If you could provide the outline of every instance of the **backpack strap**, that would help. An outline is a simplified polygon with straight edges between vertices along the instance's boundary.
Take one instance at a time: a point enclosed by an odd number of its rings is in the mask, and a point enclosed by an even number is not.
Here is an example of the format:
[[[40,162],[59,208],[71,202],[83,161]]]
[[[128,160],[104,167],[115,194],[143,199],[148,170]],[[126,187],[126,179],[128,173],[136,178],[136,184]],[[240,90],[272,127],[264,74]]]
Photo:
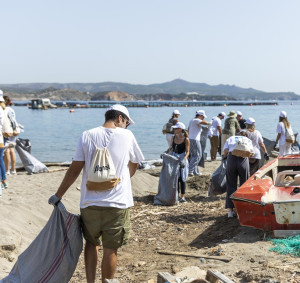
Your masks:
[[[88,131],[86,131],[87,134],[92,142],[96,148],[99,148],[94,141],[91,136],[90,132]],[[113,132],[110,138],[110,139],[107,144],[104,148],[107,148],[111,141],[114,134],[114,132]]]

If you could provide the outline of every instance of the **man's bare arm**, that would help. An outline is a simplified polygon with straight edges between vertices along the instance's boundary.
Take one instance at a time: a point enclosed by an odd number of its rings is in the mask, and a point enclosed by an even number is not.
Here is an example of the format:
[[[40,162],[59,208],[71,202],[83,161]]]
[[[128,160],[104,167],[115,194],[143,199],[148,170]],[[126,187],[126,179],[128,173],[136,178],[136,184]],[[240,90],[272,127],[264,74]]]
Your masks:
[[[60,198],[62,198],[62,197],[69,188],[76,180],[79,175],[85,164],[85,162],[83,161],[73,161],[70,167],[66,173],[63,180],[56,193],[56,196]]]
[[[132,177],[135,173],[137,169],[138,165],[138,163],[132,163],[130,160],[128,166],[129,167],[130,177]]]

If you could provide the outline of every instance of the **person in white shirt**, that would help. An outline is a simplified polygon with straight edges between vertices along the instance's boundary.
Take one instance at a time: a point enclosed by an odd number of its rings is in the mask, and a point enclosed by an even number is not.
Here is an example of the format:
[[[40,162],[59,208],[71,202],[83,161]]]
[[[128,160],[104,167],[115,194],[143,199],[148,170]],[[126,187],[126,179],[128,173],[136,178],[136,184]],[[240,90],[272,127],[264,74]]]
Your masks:
[[[112,279],[116,270],[117,260],[117,250],[128,241],[130,222],[129,208],[134,205],[133,200],[130,177],[132,177],[136,171],[138,165],[144,158],[142,153],[132,132],[125,128],[134,122],[130,117],[127,108],[121,105],[113,105],[105,112],[105,120],[104,125],[84,132],[79,140],[73,161],[55,195],[51,196],[48,202],[56,206],[68,189],[75,181],[83,169],[81,192],[80,206],[83,229],[83,234],[86,240],[85,253],[85,261],[87,282],[95,282],[98,253],[98,248],[100,244],[100,236],[103,245],[102,274],[102,283],[107,279]],[[96,147],[101,149],[107,147],[115,168],[117,177],[120,179],[114,188],[107,190],[99,190],[87,189],[87,183],[89,171]]]
[[[230,197],[237,189],[238,177],[240,182],[240,186],[249,178],[250,174],[250,170],[248,157],[239,157],[232,154],[232,152],[239,141],[240,141],[248,145],[248,147],[253,156],[253,152],[254,152],[251,140],[244,136],[230,136],[226,141],[224,147],[224,154],[223,158],[227,158],[226,175],[226,202],[225,206],[228,210],[228,217],[230,218],[235,215],[234,209],[234,205]],[[245,135],[245,130],[243,130],[238,134]]]
[[[210,137],[211,151],[210,150],[211,156],[211,161],[215,161],[216,159],[217,152],[220,145],[220,138],[222,135],[222,131],[221,120],[225,118],[226,114],[225,112],[222,112],[218,114],[218,116],[213,119],[211,128],[212,130],[212,136]]]
[[[259,168],[259,166],[261,158],[261,154],[260,149],[262,149],[264,153],[264,156],[265,160],[269,160],[269,156],[266,148],[263,141],[263,138],[260,132],[256,129],[255,124],[255,119],[251,117],[249,117],[245,122],[246,129],[246,133],[247,137],[252,141],[253,148],[254,150],[254,154],[250,159],[249,157],[250,172],[250,176],[252,176]]]
[[[180,114],[179,110],[174,110],[172,114],[172,117],[169,119],[168,123],[165,124],[163,130],[162,129],[163,134],[166,134],[166,139],[169,147],[171,146],[174,135],[174,131],[172,127],[173,126],[179,121],[179,118]]]
[[[292,154],[291,147],[292,147],[292,143],[290,143],[286,142],[286,132],[288,128],[291,132],[292,130],[292,128],[289,121],[288,122],[287,114],[285,111],[281,111],[279,117],[279,122],[277,125],[277,135],[274,147],[274,150],[278,142],[279,144],[279,156],[284,156],[290,154]]]
[[[198,165],[201,159],[202,153],[201,145],[200,142],[200,138],[202,130],[201,124],[202,125],[211,125],[211,123],[204,120],[207,117],[204,110],[200,110],[196,112],[196,114],[195,118],[189,122],[188,133],[189,133],[190,145],[190,152],[189,159],[190,157],[189,166],[189,175],[191,176],[196,175],[200,175],[199,168],[198,170]]]

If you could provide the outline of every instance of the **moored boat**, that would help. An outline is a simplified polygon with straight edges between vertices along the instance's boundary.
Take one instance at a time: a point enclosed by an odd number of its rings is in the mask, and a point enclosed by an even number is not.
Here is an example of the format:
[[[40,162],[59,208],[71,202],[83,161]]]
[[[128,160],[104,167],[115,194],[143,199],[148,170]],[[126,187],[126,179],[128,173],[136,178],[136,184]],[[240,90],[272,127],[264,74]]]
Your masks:
[[[231,197],[234,203],[238,216],[240,224],[244,226],[248,226],[267,231],[275,231],[292,230],[295,232],[289,234],[300,234],[300,155],[288,155],[290,156],[280,157],[269,162],[248,179]]]

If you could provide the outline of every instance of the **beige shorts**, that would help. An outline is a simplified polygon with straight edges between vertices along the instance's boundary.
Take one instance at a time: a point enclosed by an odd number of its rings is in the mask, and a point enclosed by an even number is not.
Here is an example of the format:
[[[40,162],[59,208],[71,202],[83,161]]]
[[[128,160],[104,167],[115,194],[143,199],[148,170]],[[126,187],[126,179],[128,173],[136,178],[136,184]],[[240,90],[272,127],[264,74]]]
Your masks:
[[[81,217],[83,229],[83,233],[85,240],[96,246],[100,246],[100,238],[102,241],[103,247],[111,249],[117,249],[123,245],[127,244],[129,238],[130,224],[130,213],[129,209],[122,209],[111,207],[105,207],[92,206],[85,208],[81,209]]]

